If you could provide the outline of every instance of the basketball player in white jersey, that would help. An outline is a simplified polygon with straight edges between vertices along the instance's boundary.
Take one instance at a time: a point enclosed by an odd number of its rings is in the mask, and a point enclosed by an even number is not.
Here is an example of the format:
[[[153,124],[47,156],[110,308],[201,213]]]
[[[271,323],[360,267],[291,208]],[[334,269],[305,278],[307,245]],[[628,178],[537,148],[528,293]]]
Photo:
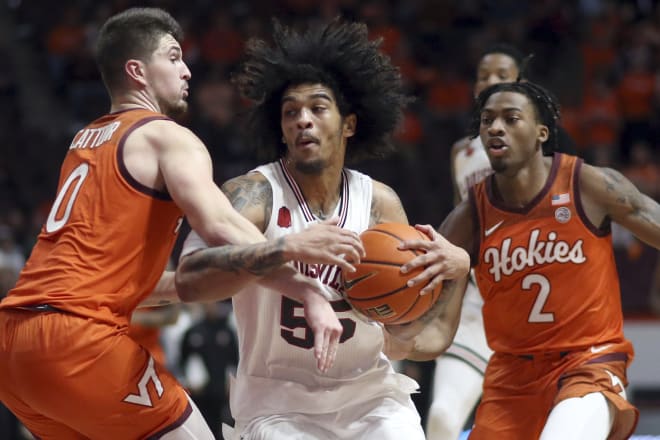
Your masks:
[[[223,189],[237,210],[253,222],[270,241],[292,236],[323,220],[333,218],[340,227],[359,233],[378,222],[408,222],[398,195],[389,187],[361,173],[344,167],[345,160],[377,154],[392,146],[390,139],[407,101],[398,71],[378,49],[379,42],[368,41],[366,25],[336,21],[298,33],[275,24],[274,46],[253,39],[248,45],[246,61],[234,79],[245,97],[254,101],[250,130],[256,145],[278,159],[224,184]],[[302,305],[282,295],[283,290],[256,284],[233,297],[239,340],[239,366],[231,388],[230,405],[236,426],[224,428],[225,439],[323,439],[424,440],[420,418],[409,396],[419,387],[412,378],[396,373],[383,351],[383,327],[355,313],[343,299],[341,275],[339,267],[298,262],[298,269],[323,287],[343,327],[334,365],[327,371],[319,371],[309,352],[313,345],[312,334],[302,314]],[[448,280],[467,278],[470,259],[464,251],[446,242],[442,272],[425,287],[431,290],[444,280],[443,292],[433,309],[417,322],[418,327],[449,308],[460,308],[461,300],[452,294],[465,286]],[[209,248],[192,232],[184,245],[180,275],[186,277],[186,268],[209,270],[210,255],[219,253],[218,248]],[[433,238],[443,240],[429,225],[418,227]],[[447,329],[447,346],[457,325],[457,318]],[[387,330],[408,330],[416,324]]]
[[[466,422],[481,396],[484,372],[492,351],[487,345],[481,311],[483,300],[473,277],[471,276],[465,293],[459,326],[452,345],[437,360],[434,374],[432,403],[428,413],[427,434],[429,440],[457,440]],[[479,136],[473,139],[465,137],[455,143],[452,148],[451,157],[451,166],[454,188],[454,199],[455,205],[467,199],[469,188],[493,172],[487,155]],[[474,87],[475,97],[488,86],[499,83],[513,82],[525,76],[525,59],[519,50],[507,44],[496,44],[483,51],[476,70],[476,81]],[[568,154],[574,154],[572,143],[562,131],[562,144]]]

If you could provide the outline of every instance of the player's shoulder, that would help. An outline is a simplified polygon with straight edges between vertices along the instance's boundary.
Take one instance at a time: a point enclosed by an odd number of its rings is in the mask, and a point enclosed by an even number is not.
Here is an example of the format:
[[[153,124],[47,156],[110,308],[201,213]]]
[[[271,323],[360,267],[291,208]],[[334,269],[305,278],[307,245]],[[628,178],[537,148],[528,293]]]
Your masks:
[[[603,201],[610,199],[614,199],[620,197],[620,191],[628,181],[622,173],[612,168],[596,166],[582,163],[579,170],[578,179],[580,190],[582,197],[587,197],[599,199]]]
[[[233,177],[222,184],[222,190],[228,195],[229,195],[238,191],[242,192],[246,195],[257,195],[264,192],[268,192],[272,193],[272,188],[268,179],[261,173],[257,171],[251,171],[251,172],[239,175],[240,176]]]
[[[372,179],[373,192],[372,193],[374,200],[394,200],[398,201],[399,197],[395,190],[390,186],[383,182],[375,179]]]
[[[399,196],[390,186],[380,181],[374,180],[373,183],[370,224],[374,224],[387,222],[408,223],[406,214]]]
[[[236,210],[255,224],[263,231],[272,210],[273,200],[273,189],[269,180],[262,173],[255,171],[231,178],[222,184],[221,188]]]
[[[127,142],[145,142],[149,145],[156,147],[196,148],[203,147],[202,141],[189,129],[170,119],[162,118],[164,119],[153,119],[145,122],[135,129],[127,138]]]
[[[451,152],[452,156],[456,155],[460,152],[468,148],[472,142],[474,140],[467,136],[466,136],[453,143],[451,148]]]

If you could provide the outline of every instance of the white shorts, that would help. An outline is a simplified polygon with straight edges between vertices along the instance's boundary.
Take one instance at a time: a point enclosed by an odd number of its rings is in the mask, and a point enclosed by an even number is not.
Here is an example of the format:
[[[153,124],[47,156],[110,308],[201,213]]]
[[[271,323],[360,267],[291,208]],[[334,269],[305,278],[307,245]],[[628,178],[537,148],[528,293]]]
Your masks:
[[[483,303],[478,289],[474,283],[470,281],[467,286],[462,308],[460,322],[454,339],[452,344],[442,356],[450,356],[462,360],[483,375],[492,352],[487,343],[484,327],[481,307]]]
[[[386,397],[355,407],[346,408],[335,414],[292,414],[257,417],[244,427],[236,426],[233,430],[225,425],[223,429],[224,440],[329,440],[344,439],[377,440],[425,440],[425,435],[421,425],[420,417],[411,399],[404,403],[390,397]]]

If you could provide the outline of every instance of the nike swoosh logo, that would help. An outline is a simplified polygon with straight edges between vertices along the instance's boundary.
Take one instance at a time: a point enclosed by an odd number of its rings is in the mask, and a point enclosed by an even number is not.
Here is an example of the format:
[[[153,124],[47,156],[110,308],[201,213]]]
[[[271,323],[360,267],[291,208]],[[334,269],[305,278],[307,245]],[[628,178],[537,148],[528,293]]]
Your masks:
[[[489,228],[485,230],[484,235],[486,237],[488,237],[490,235],[503,224],[504,220],[501,221]]]
[[[343,287],[345,291],[347,291],[354,287],[357,284],[377,274],[376,270],[368,273],[354,279],[350,280],[346,280],[344,281],[344,285]]]
[[[610,347],[613,344],[605,344],[607,345],[603,345],[596,347],[597,346],[592,346],[591,348],[591,352],[594,353],[598,353],[603,351]]]

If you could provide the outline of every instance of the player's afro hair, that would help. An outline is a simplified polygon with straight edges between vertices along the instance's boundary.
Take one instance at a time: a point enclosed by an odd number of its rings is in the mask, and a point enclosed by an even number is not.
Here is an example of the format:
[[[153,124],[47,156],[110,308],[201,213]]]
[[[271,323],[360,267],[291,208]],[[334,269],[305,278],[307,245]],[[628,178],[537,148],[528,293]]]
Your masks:
[[[394,66],[388,56],[379,51],[381,40],[370,41],[366,24],[345,22],[337,18],[327,24],[311,27],[302,33],[284,26],[278,21],[274,20],[273,44],[269,44],[259,39],[251,39],[247,44],[246,59],[232,78],[242,95],[255,103],[251,110],[248,121],[248,133],[262,158],[271,160],[282,156],[287,148],[281,141],[280,115],[282,94],[289,86],[320,83],[332,90],[342,117],[353,114],[357,117],[356,134],[348,139],[346,158],[348,162],[363,158],[383,156],[393,150],[391,136],[402,118],[404,106],[411,100],[405,93],[398,68]]]

